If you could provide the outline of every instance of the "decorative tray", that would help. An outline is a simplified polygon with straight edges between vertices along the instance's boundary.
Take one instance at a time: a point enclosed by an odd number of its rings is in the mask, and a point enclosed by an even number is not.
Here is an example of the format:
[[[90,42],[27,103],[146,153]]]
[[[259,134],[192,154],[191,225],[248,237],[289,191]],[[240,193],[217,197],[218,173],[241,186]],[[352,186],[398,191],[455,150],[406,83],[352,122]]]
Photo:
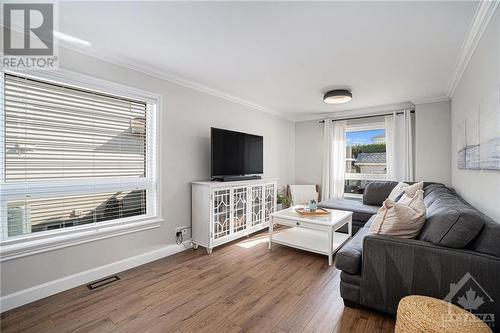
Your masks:
[[[322,208],[318,208],[314,211],[311,211],[307,208],[296,208],[295,211],[301,216],[307,216],[311,217],[318,216],[326,216],[330,215],[330,212]]]

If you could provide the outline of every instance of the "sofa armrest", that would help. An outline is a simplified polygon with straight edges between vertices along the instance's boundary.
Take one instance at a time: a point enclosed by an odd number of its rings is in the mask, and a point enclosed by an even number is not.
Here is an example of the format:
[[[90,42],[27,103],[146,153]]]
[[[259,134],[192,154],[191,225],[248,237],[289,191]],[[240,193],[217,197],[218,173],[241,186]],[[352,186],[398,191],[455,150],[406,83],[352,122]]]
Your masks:
[[[404,239],[379,235],[369,235],[364,238],[362,260],[361,303],[365,305],[395,315],[400,298],[413,294],[425,295],[441,299],[449,298],[451,302],[456,304],[459,296],[465,295],[460,290],[456,296],[451,290],[449,285],[458,283],[463,279],[469,280],[467,273],[481,286],[476,288],[479,294],[481,288],[497,303],[500,299],[500,288],[495,277],[500,270],[500,258],[472,251],[448,248],[434,245],[423,241],[411,239]],[[495,307],[493,303],[487,302],[479,310],[495,313],[498,319],[500,315],[500,307]],[[467,285],[471,281],[466,281]]]
[[[335,267],[338,269],[350,274],[358,274],[360,269],[361,257],[361,248],[357,244],[355,238],[347,243],[336,253],[335,260]]]

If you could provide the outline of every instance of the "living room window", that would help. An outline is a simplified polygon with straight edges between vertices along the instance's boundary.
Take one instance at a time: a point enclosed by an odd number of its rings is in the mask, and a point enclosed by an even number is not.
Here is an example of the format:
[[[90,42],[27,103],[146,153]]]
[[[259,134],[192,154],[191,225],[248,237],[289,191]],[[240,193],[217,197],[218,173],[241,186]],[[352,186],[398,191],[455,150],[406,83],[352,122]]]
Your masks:
[[[384,122],[372,122],[363,124],[349,125],[346,130],[346,164],[344,192],[346,197],[358,197],[362,195],[365,186],[371,181],[385,179],[387,178],[386,130]]]
[[[37,235],[59,235],[62,230],[82,231],[97,230],[107,226],[124,225],[157,216],[156,147],[156,102],[152,99],[133,96],[120,95],[49,80],[11,73],[5,73],[2,78],[3,102],[0,110],[1,164],[0,235],[3,244],[12,240],[27,240]]]

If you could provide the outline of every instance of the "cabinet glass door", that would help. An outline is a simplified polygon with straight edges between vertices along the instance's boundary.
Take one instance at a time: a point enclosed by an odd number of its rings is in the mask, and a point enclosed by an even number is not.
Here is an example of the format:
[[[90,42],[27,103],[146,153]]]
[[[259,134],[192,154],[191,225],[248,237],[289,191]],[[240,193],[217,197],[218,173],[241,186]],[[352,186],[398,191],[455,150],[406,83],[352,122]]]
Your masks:
[[[230,222],[231,218],[230,207],[230,197],[231,199],[230,189],[221,189],[219,190],[214,190],[213,195],[213,238],[216,239],[226,236],[230,234]]]
[[[268,222],[270,218],[270,214],[274,212],[275,206],[275,188],[274,184],[266,184],[265,187],[264,195],[265,218],[265,222]]]
[[[240,188],[234,188],[232,196],[233,200],[232,199],[233,213],[233,233],[245,230],[247,221],[247,187]]]
[[[251,186],[252,197],[251,204],[251,227],[257,226],[263,223],[263,186],[261,185]]]

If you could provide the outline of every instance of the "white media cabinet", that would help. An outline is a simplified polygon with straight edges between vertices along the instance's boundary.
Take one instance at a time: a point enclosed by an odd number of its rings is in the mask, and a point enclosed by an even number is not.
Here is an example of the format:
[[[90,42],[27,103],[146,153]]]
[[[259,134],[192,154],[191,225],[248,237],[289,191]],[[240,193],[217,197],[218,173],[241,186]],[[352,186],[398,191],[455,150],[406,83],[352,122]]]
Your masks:
[[[200,245],[206,248],[209,255],[215,247],[268,227],[271,213],[276,210],[277,190],[277,179],[261,179],[243,181],[221,182],[205,181],[192,183],[192,238],[194,249]]]

